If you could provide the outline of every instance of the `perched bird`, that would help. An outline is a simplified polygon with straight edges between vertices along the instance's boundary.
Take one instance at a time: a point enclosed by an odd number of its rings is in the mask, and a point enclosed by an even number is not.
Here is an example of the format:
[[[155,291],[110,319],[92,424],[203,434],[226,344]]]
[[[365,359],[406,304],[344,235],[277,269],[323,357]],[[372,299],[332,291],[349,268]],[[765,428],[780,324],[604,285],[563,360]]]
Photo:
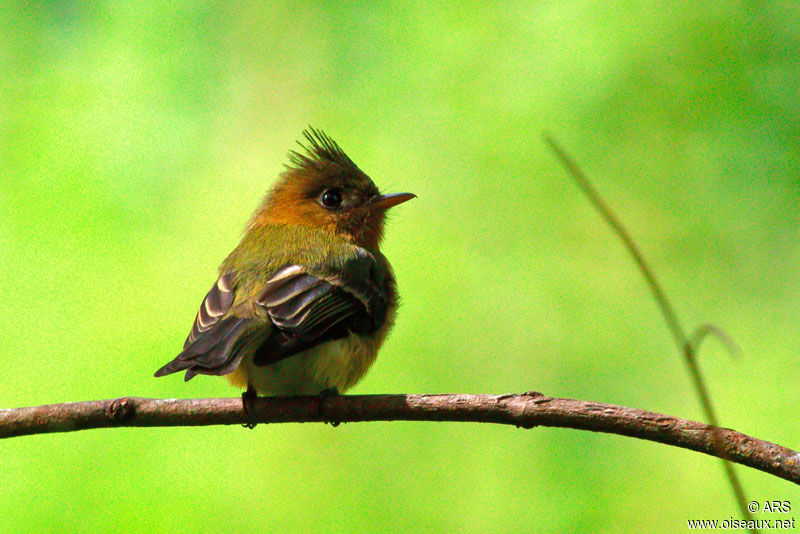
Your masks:
[[[248,389],[243,397],[260,395],[304,395],[344,391],[357,383],[371,365],[393,322],[398,298],[392,268],[379,250],[386,210],[416,196],[409,193],[382,195],[371,179],[355,165],[337,144],[321,131],[310,128],[303,133],[307,141],[301,152],[290,151],[290,164],[252,216],[241,241],[219,267],[219,278],[203,300],[181,354],[154,373],[156,377],[185,370],[185,381],[198,374],[226,375],[234,385]]]

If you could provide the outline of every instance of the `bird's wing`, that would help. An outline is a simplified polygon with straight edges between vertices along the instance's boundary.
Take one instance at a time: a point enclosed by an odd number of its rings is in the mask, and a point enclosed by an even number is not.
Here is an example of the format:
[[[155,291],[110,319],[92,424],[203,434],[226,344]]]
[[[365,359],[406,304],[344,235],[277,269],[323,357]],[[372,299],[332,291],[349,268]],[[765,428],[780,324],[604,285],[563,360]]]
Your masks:
[[[243,355],[242,344],[237,342],[252,319],[244,317],[225,316],[232,306],[234,299],[233,279],[236,273],[228,272],[220,277],[205,297],[196,316],[192,329],[184,344],[184,349],[178,356],[155,373],[157,377],[186,369],[185,381],[198,374],[224,375],[232,372],[238,365]]]
[[[267,281],[255,304],[265,310],[273,328],[264,328],[256,318],[227,315],[234,301],[234,271],[221,276],[205,297],[181,353],[155,373],[157,377],[186,369],[185,381],[198,374],[225,375],[234,371],[247,351],[255,349],[253,360],[256,365],[267,365],[326,341],[346,336],[349,331],[366,334],[374,332],[383,325],[388,310],[385,292],[385,274],[373,255],[359,248],[357,254],[342,266],[318,265],[312,267],[290,264],[278,269]]]
[[[188,348],[191,344],[201,336],[212,329],[219,323],[220,319],[230,308],[234,299],[234,292],[232,284],[235,273],[229,272],[220,277],[208,293],[204,299],[197,314],[191,331],[184,343],[184,349]]]
[[[255,303],[265,309],[277,331],[269,337],[256,353],[253,361],[258,365],[266,365],[328,340],[344,337],[349,331],[367,334],[376,331],[386,319],[386,298],[381,288],[384,280],[375,278],[376,260],[370,253],[364,252],[333,274],[295,264],[282,267],[268,281]]]

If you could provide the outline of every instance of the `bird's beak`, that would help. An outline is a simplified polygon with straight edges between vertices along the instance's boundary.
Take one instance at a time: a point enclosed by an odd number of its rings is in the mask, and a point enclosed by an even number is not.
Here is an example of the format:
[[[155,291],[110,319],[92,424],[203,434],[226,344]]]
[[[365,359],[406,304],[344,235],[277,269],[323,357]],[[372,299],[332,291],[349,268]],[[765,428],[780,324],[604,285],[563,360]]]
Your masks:
[[[397,205],[412,199],[416,197],[416,195],[411,193],[393,193],[395,194],[377,195],[371,199],[371,205],[376,208],[386,210]]]

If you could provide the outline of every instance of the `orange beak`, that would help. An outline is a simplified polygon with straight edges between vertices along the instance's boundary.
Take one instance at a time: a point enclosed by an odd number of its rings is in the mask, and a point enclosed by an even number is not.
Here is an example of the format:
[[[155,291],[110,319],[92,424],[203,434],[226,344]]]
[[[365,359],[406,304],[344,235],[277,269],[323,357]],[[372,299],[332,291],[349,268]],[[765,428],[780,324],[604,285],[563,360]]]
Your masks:
[[[411,193],[394,193],[396,194],[378,195],[371,199],[370,204],[374,207],[378,209],[386,210],[416,197],[416,195]]]

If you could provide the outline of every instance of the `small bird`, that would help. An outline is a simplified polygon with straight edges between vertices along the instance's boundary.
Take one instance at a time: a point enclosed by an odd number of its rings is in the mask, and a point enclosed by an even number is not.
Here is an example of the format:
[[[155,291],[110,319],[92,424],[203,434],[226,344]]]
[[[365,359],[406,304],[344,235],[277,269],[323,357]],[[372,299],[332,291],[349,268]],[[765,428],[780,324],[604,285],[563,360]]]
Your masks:
[[[379,249],[387,209],[416,197],[411,193],[381,194],[372,180],[353,163],[336,142],[319,130],[310,127],[303,133],[307,143],[301,152],[289,152],[290,163],[251,217],[240,243],[219,267],[219,278],[203,300],[181,354],[154,373],[156,377],[185,370],[185,381],[198,374],[226,375],[234,385],[247,389],[244,403],[258,395],[311,395],[343,392],[357,383],[369,368],[394,321],[397,299],[396,282],[390,265]]]

